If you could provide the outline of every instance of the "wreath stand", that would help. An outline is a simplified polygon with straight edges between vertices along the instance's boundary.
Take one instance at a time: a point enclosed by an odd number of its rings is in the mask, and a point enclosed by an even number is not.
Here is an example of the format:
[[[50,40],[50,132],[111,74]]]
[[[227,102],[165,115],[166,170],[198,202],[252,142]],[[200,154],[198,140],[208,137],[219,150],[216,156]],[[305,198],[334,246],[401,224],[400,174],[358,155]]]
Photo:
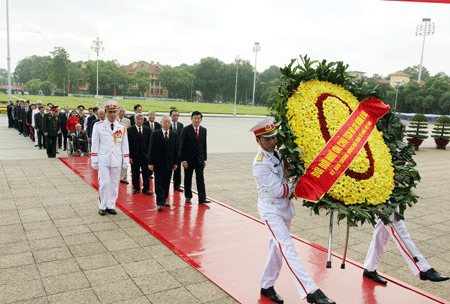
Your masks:
[[[334,212],[330,210],[329,238],[328,249],[328,256],[326,266],[326,268],[331,268],[331,255],[332,247],[333,225],[333,216]],[[403,237],[399,232],[396,226],[391,223],[388,225],[394,230],[396,235],[398,236],[400,245],[403,245],[407,250],[415,262],[419,262],[419,260],[412,252],[410,248],[406,242],[405,241]],[[341,269],[345,269],[345,265],[348,246],[349,236],[349,228],[350,228],[349,224],[347,224],[345,244],[344,247],[344,253],[341,265]]]

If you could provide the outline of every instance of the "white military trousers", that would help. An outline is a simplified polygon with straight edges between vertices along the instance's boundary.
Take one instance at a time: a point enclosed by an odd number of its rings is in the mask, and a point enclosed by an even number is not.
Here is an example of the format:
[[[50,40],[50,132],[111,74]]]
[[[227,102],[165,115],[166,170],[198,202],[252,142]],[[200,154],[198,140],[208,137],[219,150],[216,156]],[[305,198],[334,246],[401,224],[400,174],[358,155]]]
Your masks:
[[[113,167],[99,166],[98,172],[99,192],[99,198],[98,203],[99,209],[103,210],[108,209],[113,209],[118,196],[119,178],[120,180],[121,167]]]
[[[121,168],[120,180],[122,181],[126,181],[127,180],[127,176],[128,168],[127,169]]]
[[[390,225],[385,225],[379,218],[374,230],[373,236],[364,264],[364,268],[369,271],[373,271],[377,270],[378,265],[384,250],[384,247],[391,236],[413,273],[417,275],[422,271],[428,271],[431,267],[416,247],[409,234],[403,221],[396,221],[393,214],[390,218],[393,223]],[[419,262],[415,262],[413,258],[404,244],[391,225],[395,225],[397,229],[413,253],[419,260]]]
[[[291,221],[290,219],[286,219],[276,214],[265,214],[263,219],[265,224],[268,229],[271,236],[269,243],[269,254],[263,274],[260,283],[260,288],[267,288],[274,286],[275,282],[279,275],[281,268],[283,259],[284,259],[294,279],[299,294],[302,299],[306,298],[307,294],[311,293],[317,290],[318,288],[301,263],[295,250],[292,238],[289,231]]]

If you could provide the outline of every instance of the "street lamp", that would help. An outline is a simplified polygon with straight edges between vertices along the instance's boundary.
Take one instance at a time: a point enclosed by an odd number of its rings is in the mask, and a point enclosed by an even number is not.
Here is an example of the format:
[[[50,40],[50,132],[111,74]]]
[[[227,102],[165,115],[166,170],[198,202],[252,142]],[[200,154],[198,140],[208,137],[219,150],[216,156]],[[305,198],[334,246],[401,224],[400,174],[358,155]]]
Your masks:
[[[424,23],[417,25],[416,30],[416,36],[423,36],[423,43],[419,70],[418,81],[418,82],[420,86],[422,67],[423,58],[425,39],[426,35],[433,35],[435,30],[435,26],[434,22],[432,23],[430,18],[423,18],[422,22]]]
[[[236,116],[236,109],[237,93],[238,76],[239,63],[240,64],[241,60],[238,55],[235,59],[236,69],[236,78],[235,93],[234,110],[233,115]]]
[[[11,76],[10,57],[10,47],[9,42],[10,44],[9,31],[9,9],[8,0],[6,0],[6,9],[7,29],[7,60],[8,72],[7,76],[8,80],[8,104],[12,103],[11,102]]]
[[[253,94],[252,102],[252,106],[254,106],[255,92],[256,74],[256,70],[257,56],[257,52],[261,50],[261,48],[259,42],[255,42],[254,46],[253,47],[253,52],[255,52],[255,59],[254,76]]]
[[[404,83],[399,80],[398,79],[395,83],[396,87],[396,95],[394,109],[397,110],[397,106],[398,90],[399,86],[400,86]]]
[[[91,50],[95,51],[97,55],[97,74],[96,83],[97,81],[96,88],[96,106],[97,108],[99,104],[98,101],[98,59],[99,53],[100,51],[104,51],[105,48],[102,45],[103,42],[99,40],[98,36],[96,40],[93,40],[94,45],[91,46]]]

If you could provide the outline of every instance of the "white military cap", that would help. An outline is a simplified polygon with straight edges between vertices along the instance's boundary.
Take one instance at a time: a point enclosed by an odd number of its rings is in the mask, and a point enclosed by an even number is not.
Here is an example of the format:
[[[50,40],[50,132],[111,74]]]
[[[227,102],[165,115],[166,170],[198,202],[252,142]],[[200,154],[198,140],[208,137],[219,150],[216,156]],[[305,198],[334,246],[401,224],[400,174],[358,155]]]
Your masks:
[[[102,104],[102,106],[105,110],[106,111],[116,111],[118,108],[119,104],[114,100],[108,100]]]
[[[271,137],[276,136],[278,132],[277,131],[273,123],[274,121],[274,117],[269,117],[258,123],[253,127],[249,130],[249,131],[254,133],[256,137]]]

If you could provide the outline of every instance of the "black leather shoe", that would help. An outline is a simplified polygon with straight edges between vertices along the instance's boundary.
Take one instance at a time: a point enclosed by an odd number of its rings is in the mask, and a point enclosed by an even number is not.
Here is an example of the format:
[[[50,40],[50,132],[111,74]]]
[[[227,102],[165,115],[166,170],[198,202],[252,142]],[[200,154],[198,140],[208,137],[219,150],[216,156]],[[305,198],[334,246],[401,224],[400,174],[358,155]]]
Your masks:
[[[149,179],[153,179],[153,176],[149,176]]]
[[[205,205],[210,203],[210,201],[208,200],[204,200],[206,201],[202,201],[198,203],[201,204]]]
[[[151,195],[154,193],[152,191],[148,190],[143,190],[142,193],[147,195]]]
[[[437,282],[449,280],[449,277],[443,275],[438,272],[432,268],[425,272],[420,272],[420,279],[423,280],[429,280],[435,282]]]
[[[186,198],[185,201],[187,203],[191,203],[191,198]]]
[[[102,216],[106,215],[106,210],[99,209],[99,214]]]
[[[307,295],[307,301],[308,303],[323,304],[336,304],[333,300],[329,299],[320,289],[317,289],[316,291],[312,293]]]
[[[262,288],[261,289],[261,295],[262,295],[268,298],[272,301],[276,303],[284,303],[284,301],[275,291],[273,286],[266,289]]]
[[[365,277],[372,280],[377,283],[385,285],[387,284],[387,281],[383,279],[383,278],[379,276],[376,270],[372,272],[369,271],[365,269],[363,273],[363,277]]]
[[[141,191],[137,190],[134,190],[133,189],[132,194],[137,194]]]
[[[165,207],[170,207],[170,205],[166,202],[165,202],[161,205]]]
[[[115,215],[116,214],[118,213],[113,209],[108,209],[107,207],[106,211],[107,213]]]
[[[125,180],[120,180],[120,183],[127,184],[129,184],[129,182]]]
[[[158,205],[157,207],[157,211],[162,211],[163,210],[163,206],[162,205]]]
[[[175,187],[174,190],[179,192],[183,192],[183,190],[179,187]]]

